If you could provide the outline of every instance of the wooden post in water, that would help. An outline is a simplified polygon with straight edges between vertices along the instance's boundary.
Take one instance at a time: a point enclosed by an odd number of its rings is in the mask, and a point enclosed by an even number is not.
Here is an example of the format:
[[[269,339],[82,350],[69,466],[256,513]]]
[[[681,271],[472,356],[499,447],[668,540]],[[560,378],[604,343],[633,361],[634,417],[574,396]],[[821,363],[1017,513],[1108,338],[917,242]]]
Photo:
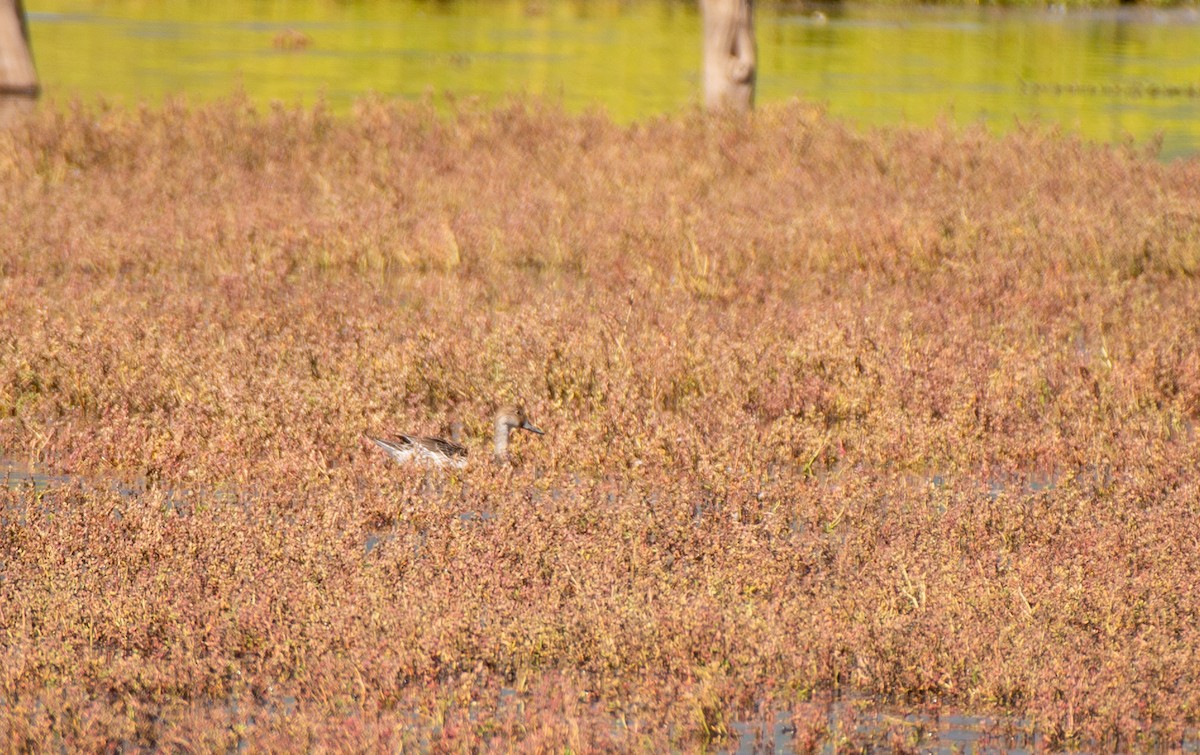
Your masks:
[[[756,72],[756,50],[753,25],[753,0],[701,0],[703,14],[705,103],[709,109],[728,109],[745,112],[753,108]]]
[[[0,0],[0,97],[13,95],[31,98],[36,97],[40,91],[29,40],[28,29],[22,0]]]

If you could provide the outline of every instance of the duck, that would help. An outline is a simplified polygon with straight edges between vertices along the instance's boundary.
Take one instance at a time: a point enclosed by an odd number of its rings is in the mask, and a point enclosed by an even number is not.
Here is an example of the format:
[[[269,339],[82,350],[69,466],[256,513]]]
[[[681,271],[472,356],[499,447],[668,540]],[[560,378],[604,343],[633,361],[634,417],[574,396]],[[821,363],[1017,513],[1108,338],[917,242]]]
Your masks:
[[[403,434],[398,434],[388,438],[365,435],[369,439],[395,461],[403,464],[418,463],[442,467],[462,468],[467,464],[468,452],[461,439],[462,423],[455,423],[451,428],[451,439]],[[523,408],[518,406],[503,406],[494,415],[494,458],[501,462],[507,461],[510,436],[513,430],[523,430],[539,435],[545,433],[530,422]]]

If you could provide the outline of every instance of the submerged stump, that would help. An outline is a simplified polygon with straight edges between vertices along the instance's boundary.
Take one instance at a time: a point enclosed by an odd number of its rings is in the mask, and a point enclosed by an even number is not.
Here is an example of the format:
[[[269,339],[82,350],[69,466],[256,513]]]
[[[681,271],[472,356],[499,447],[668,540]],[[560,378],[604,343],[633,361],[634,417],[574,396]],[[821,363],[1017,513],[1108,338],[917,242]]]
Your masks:
[[[753,0],[701,0],[703,15],[704,57],[704,85],[706,106],[710,109],[726,109],[744,112],[753,108],[756,72],[756,51],[753,26]]]
[[[0,0],[0,97],[21,97],[32,98],[37,96],[40,90],[30,44],[25,12],[22,0]]]

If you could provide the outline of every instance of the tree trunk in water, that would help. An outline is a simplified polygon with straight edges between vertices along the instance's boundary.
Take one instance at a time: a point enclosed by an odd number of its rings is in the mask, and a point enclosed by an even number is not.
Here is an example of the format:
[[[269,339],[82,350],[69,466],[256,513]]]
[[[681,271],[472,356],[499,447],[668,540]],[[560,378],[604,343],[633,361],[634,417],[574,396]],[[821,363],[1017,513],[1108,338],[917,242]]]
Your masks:
[[[0,96],[11,95],[37,96],[40,90],[32,56],[22,0],[0,0]]]
[[[753,0],[701,0],[704,20],[704,82],[706,106],[710,109],[728,109],[745,112],[753,109],[756,69],[756,52],[753,25]]]

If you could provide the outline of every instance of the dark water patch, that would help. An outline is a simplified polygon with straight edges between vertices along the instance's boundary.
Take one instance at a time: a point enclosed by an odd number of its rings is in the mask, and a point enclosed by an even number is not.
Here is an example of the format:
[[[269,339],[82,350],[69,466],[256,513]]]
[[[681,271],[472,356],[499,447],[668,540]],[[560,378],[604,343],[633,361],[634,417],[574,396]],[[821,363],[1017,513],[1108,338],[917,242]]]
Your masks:
[[[151,493],[160,495],[166,511],[181,514],[191,513],[197,505],[214,504],[226,504],[246,506],[258,496],[254,491],[201,488],[183,488],[163,487],[140,477],[132,481],[118,479],[54,473],[23,464],[0,456],[0,487],[10,490],[26,490],[33,494],[34,501],[45,511],[53,511],[67,490],[81,488],[86,491],[97,491],[115,494],[123,499],[136,499]],[[120,518],[120,511],[114,508],[113,515]]]
[[[824,753],[846,751],[836,742],[848,740],[852,743],[851,751],[867,752],[976,753],[983,752],[1015,755],[1063,749],[1063,743],[1038,727],[1031,719],[1022,716],[976,715],[962,711],[940,712],[918,712],[879,704],[868,697],[853,696],[827,705],[824,740],[819,749]],[[729,728],[736,737],[736,746],[720,748],[719,752],[743,755],[766,752],[783,753],[811,751],[810,734],[802,733],[784,710],[761,720],[734,722]],[[1180,741],[1157,743],[1157,748],[1165,751],[1200,752],[1200,728],[1186,729]],[[1132,743],[1106,742],[1083,742],[1076,745],[1077,751],[1092,752],[1129,750]]]

